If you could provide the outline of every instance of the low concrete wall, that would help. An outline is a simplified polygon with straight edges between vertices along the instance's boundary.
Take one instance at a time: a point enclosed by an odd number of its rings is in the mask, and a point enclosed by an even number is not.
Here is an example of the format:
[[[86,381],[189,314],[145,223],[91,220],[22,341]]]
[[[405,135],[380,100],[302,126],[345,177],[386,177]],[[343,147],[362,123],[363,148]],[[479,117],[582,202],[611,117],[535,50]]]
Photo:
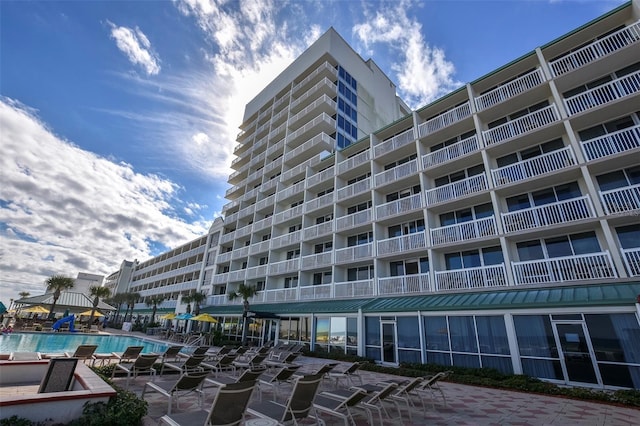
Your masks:
[[[71,391],[37,394],[37,387],[46,373],[48,366],[48,360],[41,361],[0,361],[0,387],[4,387],[0,401],[0,418],[9,418],[15,415],[36,422],[52,421],[58,423],[66,423],[81,416],[84,404],[88,402],[106,402],[116,394],[115,390],[85,365],[80,362],[76,368]],[[26,394],[19,389],[28,385],[34,390]]]

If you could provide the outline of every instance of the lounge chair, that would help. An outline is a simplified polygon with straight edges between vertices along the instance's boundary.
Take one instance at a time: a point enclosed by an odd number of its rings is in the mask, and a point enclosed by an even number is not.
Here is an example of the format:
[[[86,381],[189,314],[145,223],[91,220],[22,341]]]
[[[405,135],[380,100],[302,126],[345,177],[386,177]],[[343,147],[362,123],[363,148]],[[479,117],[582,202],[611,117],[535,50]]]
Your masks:
[[[233,376],[217,376],[214,378],[205,378],[205,384],[210,384],[213,385],[208,387],[220,388],[233,383],[250,381],[254,382],[259,379],[259,378],[265,370],[259,370],[255,371],[247,369],[243,371],[241,375],[237,377]]]
[[[235,359],[232,364],[238,369],[264,370],[268,367],[262,363],[268,358],[266,354],[255,353],[247,357],[240,359]]]
[[[159,354],[161,363],[172,361],[174,362],[179,360],[181,352],[183,346],[179,345],[172,345],[167,348],[163,353]]]
[[[173,414],[168,414],[160,418],[160,423],[171,426],[195,426],[205,425],[218,426],[234,426],[243,424],[245,413],[255,385],[254,381],[245,381],[226,385],[219,390],[216,395],[209,411],[202,410]]]
[[[176,381],[154,382],[148,382],[144,385],[141,396],[143,399],[146,392],[156,391],[168,398],[168,409],[167,413],[171,415],[174,399],[178,408],[179,408],[178,402],[180,397],[194,392],[198,397],[200,408],[202,408],[204,397],[203,389],[204,379],[208,376],[208,372],[199,372],[183,373]]]
[[[8,359],[11,361],[26,361],[41,360],[42,356],[40,352],[29,352],[25,351],[23,352],[11,352]]]
[[[399,418],[401,419],[401,411],[397,401],[389,397],[396,391],[398,384],[394,382],[389,382],[384,385],[379,385],[367,384],[347,389],[335,389],[328,392],[333,398],[345,399],[351,395],[354,390],[359,389],[367,392],[367,396],[359,402],[358,407],[368,411],[369,423],[373,424],[373,414],[374,409],[378,413],[380,420],[380,425],[384,424],[383,412],[387,418],[392,419],[385,406],[385,402],[393,403],[397,410]]]
[[[207,362],[206,363],[202,362],[202,367],[207,369],[211,371],[216,375],[221,372],[228,371],[235,373],[236,369],[234,362],[236,357],[228,354],[223,356],[218,360],[211,363]]]
[[[273,400],[276,401],[276,397],[283,385],[290,382],[295,379],[294,375],[301,366],[299,365],[293,365],[291,366],[282,367],[274,373],[266,373],[261,376],[259,380],[260,400],[262,400],[262,394],[265,387],[271,387],[273,390]]]
[[[79,345],[73,354],[69,352],[64,352],[65,357],[71,357],[81,359],[86,363],[86,360],[91,359],[89,360],[95,361],[94,353],[99,345]]]
[[[422,405],[424,412],[426,416],[426,408],[420,387],[423,383],[425,377],[417,377],[409,381],[399,384],[396,392],[389,396],[391,399],[399,402],[403,402],[406,404],[410,422],[412,422],[411,410],[417,408],[413,398],[416,395]]]
[[[247,407],[247,413],[260,418],[274,420],[282,424],[289,422],[296,424],[301,420],[308,418],[313,413],[319,424],[318,417],[313,405],[313,401],[317,393],[322,377],[321,375],[310,375],[296,378],[290,397],[287,400],[286,404],[281,404],[274,401],[264,401],[252,404]]]
[[[163,363],[161,369],[160,374],[163,375],[165,368],[177,371],[181,373],[197,371],[201,371],[204,369],[201,365],[205,358],[205,355],[192,355],[184,361],[179,361],[172,363]]]
[[[345,426],[356,423],[351,412],[352,408],[357,407],[359,403],[367,397],[366,391],[356,388],[351,388],[346,396],[335,394],[330,392],[323,392],[314,397],[313,406],[317,412],[328,414],[343,419]],[[369,424],[373,426],[373,420],[370,411],[365,409],[369,420]]]
[[[142,346],[129,346],[125,351],[121,353],[114,352],[110,353],[112,358],[118,360],[118,363],[125,362],[133,362],[141,354],[144,347]]]
[[[267,360],[263,362],[267,367],[274,368],[278,368],[290,365],[292,365],[295,360],[300,354],[296,352],[282,352],[278,354],[274,354]]]
[[[453,371],[443,371],[445,372],[440,372],[430,377],[426,378],[422,384],[419,389],[428,393],[432,401],[432,407],[435,408],[435,400],[438,392],[442,398],[444,406],[446,407],[446,397],[442,389],[438,383],[442,380],[447,378]]]
[[[188,358],[191,356],[207,355],[206,354],[210,348],[210,346],[197,346],[192,352],[184,353],[180,352],[178,356],[182,357],[183,358]]]
[[[151,375],[153,381],[153,378],[156,374],[156,370],[154,366],[159,356],[156,354],[140,354],[133,363],[121,363],[115,364],[111,377],[113,379],[115,375],[116,371],[122,371],[127,374],[126,387],[128,389],[131,376],[135,379],[138,375],[147,373]]]
[[[363,362],[355,362],[346,368],[342,370],[334,370],[328,373],[328,378],[336,380],[336,386],[339,386],[339,382],[342,378],[349,382],[351,386],[355,386],[354,377],[358,379],[360,385],[364,384],[361,377],[358,373],[358,371],[363,364]]]
[[[38,392],[39,393],[62,392],[70,390],[74,377],[75,370],[78,362],[78,358],[54,358],[49,361],[48,369],[40,384]]]

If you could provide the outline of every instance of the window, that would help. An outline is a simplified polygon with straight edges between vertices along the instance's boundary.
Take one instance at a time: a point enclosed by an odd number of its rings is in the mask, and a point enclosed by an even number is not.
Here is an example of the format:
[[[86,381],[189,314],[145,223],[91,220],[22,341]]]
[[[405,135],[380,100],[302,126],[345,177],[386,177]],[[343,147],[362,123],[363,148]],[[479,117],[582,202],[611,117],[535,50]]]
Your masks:
[[[305,202],[302,200],[298,200],[300,201],[293,202],[290,207],[293,208],[297,206],[301,205]]]
[[[355,268],[349,268],[347,271],[347,281],[357,281],[373,279],[374,277],[374,265],[368,265],[367,266],[363,266]]]
[[[371,175],[371,173],[368,173],[364,174],[352,179],[350,179],[347,181],[347,185],[350,185],[360,181],[362,181],[370,177]]]
[[[529,208],[535,206],[539,206],[558,202],[575,198],[579,198],[582,194],[576,181],[568,183],[536,191],[526,194],[522,194],[507,198],[506,201],[508,209],[510,212]]]
[[[256,282],[256,286],[255,286],[257,291],[263,291],[265,288],[265,281],[261,280]]]
[[[352,206],[347,209],[347,213],[348,215],[362,211],[369,209],[372,205],[372,204],[371,200],[367,202],[358,204],[354,206]]]
[[[395,192],[386,195],[386,202],[389,202],[404,198],[420,193],[421,189],[420,190],[420,185],[417,185],[412,187],[408,188]]]
[[[297,231],[301,229],[302,228],[302,224],[300,223],[289,227],[288,230],[289,233],[292,233]]]
[[[581,141],[585,141],[593,139],[628,128],[634,126],[634,122],[632,116],[627,116],[608,122],[599,124],[595,126],[579,131],[578,134]]]
[[[467,132],[452,138],[448,140],[441,143],[436,144],[430,147],[430,152],[434,152],[445,148],[449,146],[472,137],[476,135],[474,130]]]
[[[440,226],[446,226],[466,222],[483,218],[494,216],[493,204],[489,203],[479,205],[469,208],[455,211],[442,214],[440,214]]]
[[[501,125],[509,121],[512,121],[527,115],[544,108],[549,105],[548,101],[544,101],[506,116],[492,122],[488,124],[488,128],[491,129]]]
[[[298,276],[292,276],[290,277],[286,277],[284,281],[284,288],[294,288],[298,286]]]
[[[620,78],[633,72],[637,71],[640,67],[640,63],[636,63],[612,73],[604,76],[582,85],[576,87],[563,93],[563,98],[568,98],[585,92],[589,90],[606,84],[610,82],[614,79]]]
[[[287,260],[289,260],[300,257],[300,249],[295,249],[297,250],[292,250],[287,252]]]
[[[323,243],[317,244],[314,247],[314,253],[317,254],[325,252],[329,252],[333,249],[331,241]]]
[[[536,260],[570,256],[600,252],[600,246],[594,231],[579,233],[565,236],[548,238],[540,240],[535,240],[517,243],[516,245],[520,261]]]
[[[620,242],[620,246],[624,249],[630,249],[640,247],[640,224],[634,224],[615,228],[618,238]]]
[[[373,240],[373,233],[374,232],[370,231],[368,232],[359,234],[351,236],[348,237],[347,242],[347,247],[349,247],[366,244],[372,242]]]
[[[628,186],[640,184],[640,166],[628,168],[597,176],[596,177],[601,191],[604,191],[621,188]]]
[[[392,238],[404,235],[407,235],[415,233],[425,231],[425,226],[423,218],[417,220],[398,225],[388,227],[389,238]]]
[[[314,273],[313,276],[313,285],[331,284],[332,280],[332,272],[330,271],[325,271],[327,272],[322,272]]]
[[[325,190],[318,192],[317,196],[318,198],[324,195],[326,195],[332,193],[334,190],[334,188],[332,187]]]
[[[404,164],[417,158],[417,154],[413,154],[409,156],[408,156],[396,161],[394,161],[385,165],[384,168],[385,171],[396,167],[400,165]]]
[[[333,214],[330,214],[316,218],[315,223],[317,225],[323,223],[328,222],[333,220]]]
[[[262,241],[266,241],[270,239],[271,239],[271,234],[266,234],[262,236]]]
[[[437,178],[434,181],[435,186],[438,187],[443,186],[448,184],[466,179],[470,177],[484,173],[484,165],[480,164],[448,175]]]
[[[259,265],[264,265],[268,264],[268,256],[264,256],[259,259]]]
[[[493,246],[479,249],[464,251],[460,252],[446,253],[445,258],[446,269],[451,270],[464,269],[484,266],[500,264],[504,262],[503,258],[501,246]]]
[[[548,142],[520,151],[501,157],[497,158],[497,163],[498,167],[502,167],[542,155],[546,153],[564,148],[563,140],[559,138]]]
[[[421,274],[425,274],[429,272],[429,263],[427,257],[423,257],[418,259],[398,261],[390,262],[390,276],[399,276]]]

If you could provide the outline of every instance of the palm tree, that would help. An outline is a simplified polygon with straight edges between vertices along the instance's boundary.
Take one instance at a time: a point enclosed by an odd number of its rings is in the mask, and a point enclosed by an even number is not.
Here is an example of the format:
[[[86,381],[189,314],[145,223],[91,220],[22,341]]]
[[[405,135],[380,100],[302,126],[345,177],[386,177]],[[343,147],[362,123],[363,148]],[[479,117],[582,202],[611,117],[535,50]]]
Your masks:
[[[258,291],[255,286],[249,286],[244,284],[240,284],[237,290],[228,293],[228,300],[232,301],[238,298],[242,298],[243,304],[243,321],[242,340],[242,344],[246,345],[248,327],[248,323],[247,318],[250,306],[248,299],[256,295]]]
[[[145,301],[146,306],[151,307],[153,308],[151,319],[151,324],[155,324],[155,318],[157,310],[158,305],[162,303],[165,299],[166,298],[160,295],[155,295],[150,297]]]
[[[115,316],[115,322],[119,322],[119,318],[122,305],[127,302],[126,301],[126,293],[117,293],[112,296],[112,297],[105,301],[111,305],[116,306],[117,308]]]
[[[45,282],[47,292],[53,292],[53,302],[47,318],[52,319],[55,317],[55,307],[60,296],[62,291],[70,289],[74,286],[75,282],[72,278],[61,275],[54,275],[49,277]]]
[[[18,293],[21,299],[26,298],[30,296],[30,292],[24,291]]]
[[[92,310],[89,321],[89,325],[93,324],[93,320],[95,315],[95,312],[99,303],[100,299],[103,299],[109,297],[111,293],[109,288],[107,287],[91,286],[89,290],[90,296],[94,297]]]
[[[191,313],[191,308],[192,296],[189,294],[182,296],[181,302],[187,304],[186,309],[186,313]]]
[[[207,296],[204,294],[199,292],[195,292],[197,293],[194,293],[189,296],[190,300],[190,302],[194,303],[194,315],[197,315],[196,316],[200,314],[200,303],[201,303],[206,300]]]
[[[139,293],[135,292],[129,292],[125,293],[125,302],[127,305],[127,310],[125,313],[125,322],[128,314],[129,316],[129,322],[132,322],[133,309],[136,301],[141,297]]]

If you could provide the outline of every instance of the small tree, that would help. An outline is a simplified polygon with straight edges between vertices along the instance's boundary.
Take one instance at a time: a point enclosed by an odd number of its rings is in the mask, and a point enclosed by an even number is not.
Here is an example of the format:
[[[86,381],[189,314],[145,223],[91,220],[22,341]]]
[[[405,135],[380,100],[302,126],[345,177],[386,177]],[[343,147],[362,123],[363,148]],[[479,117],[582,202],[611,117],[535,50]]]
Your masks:
[[[189,297],[190,302],[194,304],[193,314],[196,316],[200,314],[200,304],[204,301],[206,300],[207,296],[201,292],[192,293]],[[197,326],[196,331],[200,329],[198,323],[198,328]]]
[[[89,321],[89,325],[93,324],[94,316],[95,316],[95,312],[99,304],[100,299],[103,299],[109,297],[111,293],[109,288],[96,286],[90,286],[90,294],[93,298],[93,305]]]
[[[58,300],[63,290],[67,290],[73,288],[75,282],[72,278],[61,275],[54,275],[49,277],[45,282],[47,292],[53,292],[53,302],[49,313],[47,318],[51,319],[55,317],[55,308]]]
[[[231,302],[236,299],[241,298],[243,302],[243,315],[242,344],[246,346],[247,340],[248,323],[247,319],[250,306],[248,299],[256,295],[258,291],[255,286],[249,286],[244,284],[240,284],[236,290],[228,293],[228,298]]]
[[[126,303],[126,293],[117,293],[108,299],[104,301],[108,302],[107,303],[112,305],[116,307],[116,311],[114,320],[117,324],[118,323],[120,319],[120,313],[122,305]]]
[[[146,306],[151,307],[152,307],[151,325],[155,323],[155,318],[157,310],[158,305],[160,305],[165,299],[163,296],[159,295],[155,295],[150,297],[145,301]]]
[[[26,298],[30,296],[30,292],[24,291],[18,293],[21,299]]]
[[[124,318],[126,322],[127,316],[128,314],[129,316],[129,321],[132,322],[133,309],[136,301],[141,297],[139,293],[135,292],[127,292],[129,293],[125,293],[125,302],[127,305],[127,311],[125,312],[125,316]]]

